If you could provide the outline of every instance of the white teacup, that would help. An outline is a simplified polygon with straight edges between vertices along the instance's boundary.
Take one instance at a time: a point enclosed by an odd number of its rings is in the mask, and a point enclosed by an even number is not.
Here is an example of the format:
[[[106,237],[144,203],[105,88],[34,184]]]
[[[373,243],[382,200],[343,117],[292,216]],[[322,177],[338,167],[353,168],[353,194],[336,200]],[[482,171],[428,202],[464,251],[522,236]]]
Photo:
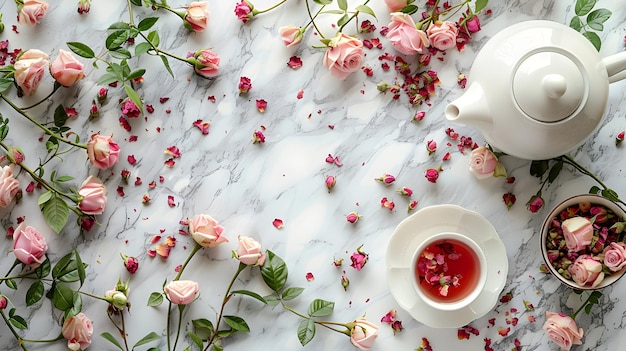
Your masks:
[[[411,268],[412,280],[414,288],[419,297],[427,304],[432,307],[439,310],[448,311],[459,310],[471,304],[479,295],[485,286],[487,275],[486,257],[484,252],[475,241],[463,234],[451,232],[442,232],[432,236],[420,244],[413,255]],[[432,245],[443,244],[451,244],[453,249],[458,253],[462,253],[463,261],[457,261],[455,264],[452,259],[445,256],[449,266],[463,264],[460,266],[467,267],[475,266],[475,268],[460,278],[458,287],[449,286],[448,295],[443,297],[439,292],[440,284],[431,285],[419,283],[423,279],[419,277],[417,265],[420,257],[426,248]],[[446,275],[453,275],[458,272],[447,271]],[[429,291],[425,290],[424,286],[428,286]],[[471,283],[471,287],[466,285]]]

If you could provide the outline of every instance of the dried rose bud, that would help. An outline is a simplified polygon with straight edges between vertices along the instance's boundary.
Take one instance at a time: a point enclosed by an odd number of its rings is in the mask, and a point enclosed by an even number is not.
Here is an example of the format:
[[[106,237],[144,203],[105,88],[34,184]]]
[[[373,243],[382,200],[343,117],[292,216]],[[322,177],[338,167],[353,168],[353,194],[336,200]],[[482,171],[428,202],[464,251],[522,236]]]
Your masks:
[[[428,140],[426,144],[426,148],[429,154],[430,155],[434,153],[437,149],[437,145],[436,141],[432,140]]]
[[[382,92],[386,92],[390,87],[391,86],[387,83],[383,81],[379,83],[378,82],[377,87],[378,91]]]
[[[139,264],[138,260],[134,257],[125,255],[126,254],[120,254],[123,260],[124,264],[125,267],[130,274],[135,274],[139,266]]]
[[[430,182],[435,184],[439,176],[439,171],[438,169],[430,168],[426,170],[425,175],[426,179]]]
[[[394,176],[386,173],[382,176],[374,179],[381,182],[386,185],[388,185],[392,184],[396,180]]]
[[[425,117],[425,112],[423,111],[419,111],[413,116],[412,120],[416,122],[422,121]]]
[[[98,101],[101,105],[106,101],[108,93],[108,89],[104,87],[103,87],[98,91],[97,98]]]
[[[90,1],[92,0],[79,0],[78,3],[77,7],[77,11],[79,14],[88,13],[90,9]]]
[[[408,204],[407,212],[410,212],[417,207],[418,203],[419,202],[414,200],[412,201]]]
[[[253,134],[253,144],[258,143],[264,143],[265,141],[265,137],[262,131],[255,131]]]
[[[361,216],[356,212],[351,212],[346,216],[346,220],[351,223],[355,223],[363,216]]]
[[[90,231],[95,223],[95,219],[91,217],[83,217],[81,221],[81,228],[86,231]]]
[[[344,258],[338,258],[340,259],[336,259],[333,261],[333,265],[336,267],[341,267],[343,263]]]
[[[7,299],[4,295],[0,295],[0,310],[4,310],[6,308],[8,304],[8,300]]]
[[[594,216],[593,221],[593,223],[605,223],[609,218],[606,208],[599,206],[593,206],[589,211],[592,216]]]
[[[89,116],[89,120],[92,120],[98,117],[99,117],[99,110],[98,106],[94,103],[93,103],[90,109]]]
[[[620,145],[624,140],[625,135],[625,131],[621,131],[616,137],[615,141],[616,145]]]
[[[503,194],[503,200],[507,207],[507,209],[510,209],[512,205],[516,202],[516,196],[510,192],[508,193]]]
[[[252,87],[252,86],[250,78],[246,77],[240,77],[240,81],[238,86],[240,95],[241,94],[247,94]]]
[[[390,211],[394,210],[395,204],[394,202],[389,200],[385,197],[384,196],[381,200],[381,206],[386,208]]]
[[[409,197],[412,196],[413,192],[413,190],[407,187],[403,187],[403,188],[397,190],[396,192],[400,193],[401,195]]]
[[[394,335],[397,333],[402,331],[403,329],[402,322],[397,320],[393,322],[392,322],[391,326]]]
[[[325,184],[327,188],[329,193],[330,193],[332,188],[336,185],[336,177],[334,176],[327,176],[325,180]]]
[[[344,291],[347,291],[347,289],[350,283],[349,279],[344,275],[342,275],[341,278],[341,284],[344,289]]]
[[[363,245],[362,245],[357,248],[356,252],[354,252],[350,258],[352,262],[350,266],[354,268],[358,271],[362,270],[362,269],[368,261],[369,257],[369,255],[365,252],[361,250]]]

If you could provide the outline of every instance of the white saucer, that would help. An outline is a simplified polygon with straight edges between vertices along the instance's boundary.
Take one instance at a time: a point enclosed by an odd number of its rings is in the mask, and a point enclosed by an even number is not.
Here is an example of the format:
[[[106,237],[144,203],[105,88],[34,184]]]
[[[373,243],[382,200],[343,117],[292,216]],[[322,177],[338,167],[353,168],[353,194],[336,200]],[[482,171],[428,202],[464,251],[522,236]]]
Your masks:
[[[506,281],[508,270],[508,261],[504,245],[491,223],[479,214],[455,205],[437,205],[421,209],[401,222],[391,236],[388,244],[386,262],[389,288],[392,295],[400,306],[411,314],[413,318],[425,325],[435,328],[456,328],[464,326],[486,314],[494,308],[503,289]],[[466,307],[455,311],[443,311],[435,309],[428,305],[417,295],[412,284],[411,263],[414,251],[422,241],[433,235],[442,232],[455,232],[464,234],[476,241],[486,255],[488,269],[486,285],[476,300]]]

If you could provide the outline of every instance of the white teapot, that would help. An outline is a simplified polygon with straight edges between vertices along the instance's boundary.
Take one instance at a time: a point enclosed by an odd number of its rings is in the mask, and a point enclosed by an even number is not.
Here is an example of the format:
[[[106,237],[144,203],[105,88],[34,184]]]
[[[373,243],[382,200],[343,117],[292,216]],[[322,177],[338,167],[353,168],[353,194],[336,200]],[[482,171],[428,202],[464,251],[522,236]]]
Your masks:
[[[564,25],[552,21],[534,20],[512,25],[493,36],[479,52],[470,71],[468,89],[461,97],[446,106],[445,115],[448,120],[473,126],[480,130],[488,143],[503,152],[523,159],[538,160],[560,156],[577,147],[594,131],[603,116],[608,98],[609,83],[626,78],[626,51],[607,57],[603,59],[592,44],[580,33]]]

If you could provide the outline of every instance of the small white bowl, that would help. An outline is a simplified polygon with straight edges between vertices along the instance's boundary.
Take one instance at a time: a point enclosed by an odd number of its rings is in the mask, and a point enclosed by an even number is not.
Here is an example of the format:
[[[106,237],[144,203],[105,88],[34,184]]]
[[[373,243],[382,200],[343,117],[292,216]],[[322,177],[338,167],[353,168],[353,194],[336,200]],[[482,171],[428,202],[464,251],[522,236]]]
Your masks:
[[[556,278],[563,284],[571,288],[579,290],[596,290],[601,289],[614,283],[622,277],[626,271],[626,267],[620,271],[614,273],[609,276],[605,276],[604,280],[597,287],[580,286],[573,281],[562,276],[552,265],[548,257],[548,251],[546,247],[546,239],[549,233],[548,227],[552,219],[556,217],[560,212],[571,206],[576,205],[581,202],[588,202],[592,204],[601,205],[613,211],[623,222],[626,217],[626,212],[620,206],[608,199],[598,195],[590,194],[576,195],[566,199],[552,209],[544,221],[542,226],[540,238],[540,246],[545,263],[552,275]]]

